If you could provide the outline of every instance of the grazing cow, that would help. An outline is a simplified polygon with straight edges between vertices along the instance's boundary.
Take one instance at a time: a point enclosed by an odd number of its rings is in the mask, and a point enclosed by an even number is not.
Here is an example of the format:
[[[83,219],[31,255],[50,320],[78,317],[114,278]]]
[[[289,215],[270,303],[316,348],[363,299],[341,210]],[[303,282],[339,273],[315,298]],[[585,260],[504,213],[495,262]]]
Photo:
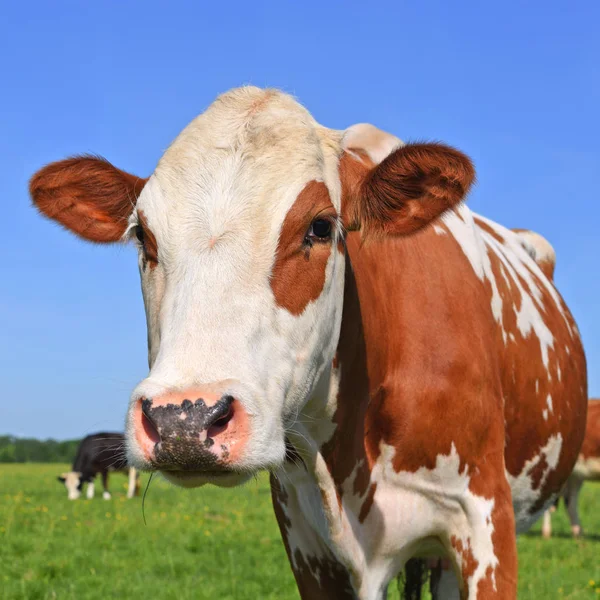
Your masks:
[[[469,211],[463,201],[475,177],[472,163],[463,153],[440,143],[403,144],[398,138],[364,123],[340,132],[320,126],[302,106],[283,92],[246,87],[225,93],[187,127],[167,150],[149,179],[137,178],[96,157],[78,157],[47,165],[31,179],[30,190],[37,209],[83,238],[102,243],[132,240],[137,246],[148,329],[150,374],[132,392],[126,432],[129,458],[139,469],[158,470],[178,486],[238,485],[260,470],[270,470],[274,509],[302,598],[384,599],[388,584],[410,557],[448,556],[457,577],[445,583],[469,599],[515,598],[517,574],[515,531],[527,529],[556,497],[573,467],[583,438],[587,392],[585,359],[575,322],[556,289],[526,249],[521,236]]]
[[[600,399],[590,399],[588,406],[588,410],[585,437],[574,470],[568,479],[564,489],[562,495],[570,520],[573,537],[579,537],[582,533],[578,512],[578,498],[584,481],[600,481]],[[551,508],[544,513],[542,535],[546,538],[551,538],[551,512],[558,507],[560,496]]]
[[[84,437],[80,444],[71,471],[60,475],[57,480],[64,483],[70,500],[77,500],[81,495],[83,484],[87,483],[86,495],[88,499],[93,498],[95,491],[94,480],[98,473],[102,475],[103,491],[103,498],[108,501],[111,497],[108,487],[108,477],[110,472],[120,472],[128,475],[129,482],[127,496],[131,498],[139,493],[139,475],[136,468],[127,466],[125,439],[122,433],[98,433]]]

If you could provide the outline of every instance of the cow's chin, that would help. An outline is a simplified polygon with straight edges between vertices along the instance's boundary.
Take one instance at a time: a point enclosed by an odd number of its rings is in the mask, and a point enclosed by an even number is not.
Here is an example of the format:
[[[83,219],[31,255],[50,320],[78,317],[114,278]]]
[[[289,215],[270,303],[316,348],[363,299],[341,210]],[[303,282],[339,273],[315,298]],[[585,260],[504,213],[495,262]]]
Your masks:
[[[160,471],[161,475],[172,484],[186,488],[193,488],[202,486],[208,484],[226,488],[238,486],[246,482],[252,477],[252,473],[219,472],[210,473],[198,471]]]

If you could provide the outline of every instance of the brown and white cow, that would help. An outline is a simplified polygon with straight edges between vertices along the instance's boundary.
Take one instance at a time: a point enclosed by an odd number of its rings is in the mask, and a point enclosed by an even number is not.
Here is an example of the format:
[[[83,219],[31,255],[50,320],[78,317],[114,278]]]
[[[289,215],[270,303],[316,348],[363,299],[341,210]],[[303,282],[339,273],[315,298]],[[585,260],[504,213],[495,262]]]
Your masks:
[[[577,462],[573,471],[569,478],[561,495],[567,508],[573,536],[578,537],[582,534],[582,530],[578,512],[578,504],[579,494],[585,481],[600,481],[600,399],[591,399],[589,403],[585,436]],[[542,530],[542,535],[547,538],[551,537],[551,512],[555,507],[551,507],[544,514]],[[559,501],[558,497],[555,505],[557,508]]]
[[[150,373],[132,393],[127,422],[129,458],[139,469],[158,470],[178,486],[238,485],[262,469],[271,471],[274,508],[302,598],[385,598],[387,585],[410,557],[449,556],[464,598],[515,598],[517,573],[515,531],[527,529],[554,499],[574,466],[584,433],[587,392],[585,359],[575,323],[559,294],[525,247],[521,236],[472,213],[462,202],[474,179],[474,167],[465,155],[443,144],[403,144],[398,138],[363,123],[340,132],[322,127],[292,97],[276,91],[247,87],[225,93],[183,130],[146,181],[93,157],[73,158],[46,166],[31,179],[30,191],[38,210],[94,243],[133,240],[137,246],[148,328]]]

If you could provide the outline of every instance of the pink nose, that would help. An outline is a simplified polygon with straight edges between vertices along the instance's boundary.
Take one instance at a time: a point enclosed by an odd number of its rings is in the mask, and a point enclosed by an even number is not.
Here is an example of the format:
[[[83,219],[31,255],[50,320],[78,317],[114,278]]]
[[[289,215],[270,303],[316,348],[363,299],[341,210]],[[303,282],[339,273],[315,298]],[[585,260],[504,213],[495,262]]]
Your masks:
[[[239,401],[232,396],[198,388],[177,392],[172,392],[153,398],[139,398],[134,410],[134,421],[135,439],[146,458],[156,469],[163,470],[213,471],[234,466],[241,454],[249,436],[248,415]]]

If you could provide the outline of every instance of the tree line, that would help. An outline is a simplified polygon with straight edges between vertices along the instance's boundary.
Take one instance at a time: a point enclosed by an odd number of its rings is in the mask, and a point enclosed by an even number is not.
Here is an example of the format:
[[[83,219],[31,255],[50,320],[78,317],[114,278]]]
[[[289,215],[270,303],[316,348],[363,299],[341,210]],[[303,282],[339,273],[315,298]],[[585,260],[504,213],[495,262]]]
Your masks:
[[[52,463],[72,463],[81,440],[74,440],[58,441],[51,439],[41,440],[33,438],[18,438],[14,436],[4,435],[0,437],[0,463],[22,463],[29,462]]]

